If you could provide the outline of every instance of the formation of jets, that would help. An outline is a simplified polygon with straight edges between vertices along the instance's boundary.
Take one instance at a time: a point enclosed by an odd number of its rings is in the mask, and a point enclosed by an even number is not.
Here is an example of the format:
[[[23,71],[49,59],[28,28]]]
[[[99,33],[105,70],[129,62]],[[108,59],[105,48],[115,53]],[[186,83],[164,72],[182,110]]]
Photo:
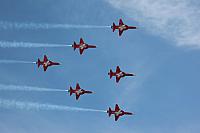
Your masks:
[[[121,71],[120,67],[118,66],[117,65],[116,70],[114,73],[110,68],[110,70],[108,74],[110,78],[111,79],[114,75],[116,78],[116,83],[119,83],[120,79],[127,76],[136,76],[136,75],[132,73],[128,73]],[[76,100],[79,100],[80,96],[85,94],[89,94],[94,93],[91,91],[82,89],[79,84],[78,82],[76,85],[76,88],[74,89],[70,86],[69,90],[66,91],[68,91],[70,96],[73,94],[75,94],[76,98]],[[130,112],[126,112],[122,110],[121,110],[118,104],[117,105],[116,103],[115,108],[113,111],[110,107],[107,111],[109,117],[113,114],[115,118],[115,120],[116,122],[119,118],[120,117],[124,115],[132,115],[134,114]],[[80,41],[78,45],[75,41],[72,46],[74,50],[79,49],[79,52],[81,56],[85,50],[91,48],[96,48],[96,46],[95,45],[91,45],[84,42],[83,38],[80,38]],[[119,25],[115,25],[115,23],[113,23],[113,25],[111,27],[114,33],[115,30],[119,30],[119,36],[121,36],[124,31],[131,29],[136,29],[136,27],[134,26],[129,26],[123,23],[122,19],[119,20]],[[44,55],[44,58],[42,62],[38,57],[38,61],[36,63],[38,67],[39,68],[42,64],[44,71],[47,71],[47,68],[51,66],[58,65],[60,65],[60,63],[56,62],[54,62],[48,59],[46,55]]]

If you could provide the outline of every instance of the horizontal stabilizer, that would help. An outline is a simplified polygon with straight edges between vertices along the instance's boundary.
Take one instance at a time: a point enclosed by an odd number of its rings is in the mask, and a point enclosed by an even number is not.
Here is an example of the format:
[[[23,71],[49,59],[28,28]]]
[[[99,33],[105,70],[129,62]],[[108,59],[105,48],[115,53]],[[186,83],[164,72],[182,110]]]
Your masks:
[[[108,74],[110,77],[111,80],[112,76],[114,76],[114,74],[110,68],[110,72]]]
[[[70,86],[69,92],[71,97],[71,94],[72,96],[73,91],[72,87]]]
[[[38,69],[42,63],[41,62],[39,58],[38,57],[38,61],[35,63],[38,65]]]
[[[114,22],[113,25],[110,27],[113,29],[113,33],[116,29],[116,26]]]

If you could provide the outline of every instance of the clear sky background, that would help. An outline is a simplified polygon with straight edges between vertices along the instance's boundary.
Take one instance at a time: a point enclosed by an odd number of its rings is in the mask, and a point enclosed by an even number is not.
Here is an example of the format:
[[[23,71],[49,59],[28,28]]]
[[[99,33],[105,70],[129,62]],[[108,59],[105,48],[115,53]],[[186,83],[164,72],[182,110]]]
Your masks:
[[[0,132],[5,133],[34,133],[38,132],[47,133],[52,133],[56,132],[63,133],[69,132],[76,133],[85,133],[89,132],[98,133],[125,132],[123,133],[167,133],[171,132],[176,133],[199,133],[200,129],[200,108],[199,103],[200,99],[199,70],[200,62],[199,45],[200,47],[199,18],[199,2],[196,0],[177,0],[174,2],[171,0],[164,2],[160,0],[151,1],[149,0],[141,0],[139,3],[134,0],[45,0],[20,0],[16,1],[10,0],[0,0],[0,20],[11,22],[26,22],[59,24],[100,25],[110,25],[121,17],[127,24],[139,26],[139,29],[125,32],[122,37],[118,37],[118,32],[112,33],[111,28],[103,29],[70,29],[34,30],[0,29],[0,40],[5,41],[13,41],[43,43],[71,43],[83,37],[86,42],[98,45],[97,49],[86,50],[83,56],[79,55],[78,51],[74,52],[71,47],[57,48],[0,48],[0,59],[34,61],[46,54],[54,61],[62,62],[61,66],[49,68],[46,74],[34,64],[16,64],[10,65],[4,64],[0,64],[0,84],[33,86],[60,89],[68,89],[70,85],[75,87],[75,83],[79,82],[82,88],[95,91],[95,94],[81,96],[79,102],[64,92],[20,92],[0,91],[0,98],[20,101],[44,103],[107,110],[108,106],[113,108],[117,102],[124,110],[137,113],[135,116],[126,117],[122,117],[116,123],[113,118],[109,118],[106,113],[90,112],[43,111],[32,111],[0,108]],[[115,69],[118,64],[122,70],[135,73],[136,77],[122,79],[119,84],[115,83],[114,79],[110,80],[107,74],[110,68]]]

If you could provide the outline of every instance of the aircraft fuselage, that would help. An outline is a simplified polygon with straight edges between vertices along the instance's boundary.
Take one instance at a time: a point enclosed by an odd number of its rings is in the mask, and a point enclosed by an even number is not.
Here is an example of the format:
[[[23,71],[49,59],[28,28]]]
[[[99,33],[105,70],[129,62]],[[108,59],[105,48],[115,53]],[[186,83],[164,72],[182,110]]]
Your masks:
[[[44,62],[43,65],[46,67],[50,65],[50,61],[46,61],[48,62]]]
[[[86,49],[87,47],[88,46],[84,43],[85,44],[80,44],[80,49]]]
[[[122,25],[118,27],[120,28],[119,29],[120,31],[127,30],[127,26],[126,25]]]
[[[75,92],[78,96],[79,95],[83,93],[84,92],[80,89]]]
[[[115,75],[118,77],[123,77],[124,76],[123,72],[120,72]]]
[[[117,110],[114,114],[117,116],[124,114],[123,113],[120,109],[118,112]]]

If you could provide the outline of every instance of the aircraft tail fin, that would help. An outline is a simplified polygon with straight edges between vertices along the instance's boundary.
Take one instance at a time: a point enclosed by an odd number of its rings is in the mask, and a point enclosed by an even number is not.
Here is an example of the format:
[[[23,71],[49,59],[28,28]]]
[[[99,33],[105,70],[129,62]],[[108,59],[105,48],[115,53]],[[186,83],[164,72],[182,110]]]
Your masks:
[[[35,63],[38,65],[38,69],[40,67],[41,63],[40,59],[38,57],[38,61]]]
[[[110,117],[112,113],[112,111],[110,107],[109,108],[107,111],[107,112],[109,116]]]
[[[77,46],[76,42],[73,42],[75,43],[71,46],[74,48],[74,52],[76,50]]]
[[[113,25],[110,27],[113,29],[113,33],[116,29],[116,26],[114,22]]]
[[[72,87],[70,86],[69,92],[71,97],[71,94],[72,96],[73,91]]]
[[[114,75],[114,74],[112,70],[110,68],[110,72],[107,74],[110,76],[110,80]]]

